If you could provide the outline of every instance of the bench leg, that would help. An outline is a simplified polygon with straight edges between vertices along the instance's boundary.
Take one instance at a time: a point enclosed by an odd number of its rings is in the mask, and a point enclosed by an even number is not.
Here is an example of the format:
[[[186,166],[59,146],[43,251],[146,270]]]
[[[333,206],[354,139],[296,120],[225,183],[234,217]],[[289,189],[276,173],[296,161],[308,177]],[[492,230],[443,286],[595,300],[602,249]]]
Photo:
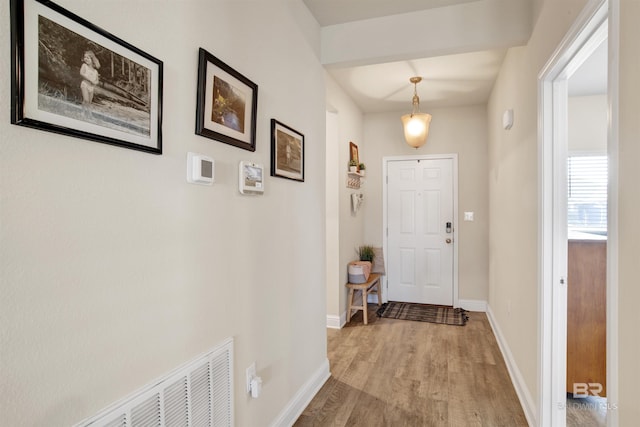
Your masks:
[[[368,290],[363,288],[362,293],[362,301],[363,319],[364,325],[367,325],[368,321],[367,298],[368,300]]]
[[[382,304],[382,296],[381,287],[381,283],[380,279],[378,279],[377,284],[377,290],[378,306],[381,306]]]
[[[352,309],[354,294],[354,289],[350,289],[349,291],[348,302],[347,319],[347,323],[349,323],[352,315],[351,313]]]

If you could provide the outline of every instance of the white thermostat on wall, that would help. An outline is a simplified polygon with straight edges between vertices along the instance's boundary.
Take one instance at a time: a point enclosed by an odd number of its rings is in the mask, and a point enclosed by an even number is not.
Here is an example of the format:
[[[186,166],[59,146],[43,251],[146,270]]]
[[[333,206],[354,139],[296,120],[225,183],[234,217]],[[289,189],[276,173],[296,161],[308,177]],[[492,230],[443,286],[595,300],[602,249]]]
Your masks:
[[[211,185],[214,181],[214,160],[207,156],[200,154],[188,152],[187,165],[187,181],[191,183],[206,185]]]
[[[239,191],[243,194],[262,194],[264,191],[264,171],[262,165],[253,163],[248,161],[241,161],[239,167]]]

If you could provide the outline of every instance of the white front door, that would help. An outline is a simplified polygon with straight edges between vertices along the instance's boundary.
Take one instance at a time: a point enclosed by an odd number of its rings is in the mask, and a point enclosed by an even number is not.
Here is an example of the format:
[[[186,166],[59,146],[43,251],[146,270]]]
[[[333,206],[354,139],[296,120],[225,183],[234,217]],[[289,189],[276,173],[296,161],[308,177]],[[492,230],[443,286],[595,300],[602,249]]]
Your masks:
[[[387,219],[388,235],[387,240],[388,254],[388,300],[395,301],[448,305],[453,305],[454,215],[453,184],[453,159],[448,158],[388,161],[387,166]]]

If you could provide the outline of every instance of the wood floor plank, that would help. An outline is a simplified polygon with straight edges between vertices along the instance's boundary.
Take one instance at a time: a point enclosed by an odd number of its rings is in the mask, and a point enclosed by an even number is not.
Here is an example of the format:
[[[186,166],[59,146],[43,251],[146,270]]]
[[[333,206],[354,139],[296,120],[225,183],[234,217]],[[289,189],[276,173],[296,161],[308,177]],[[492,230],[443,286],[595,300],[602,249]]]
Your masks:
[[[452,326],[393,319],[379,318],[375,315],[376,305],[369,305],[369,325],[362,325],[362,313],[357,313],[344,329],[327,331],[328,352],[332,376],[308,406],[294,425],[298,427],[351,426],[449,426],[453,427],[474,426],[528,426],[485,313],[470,313],[470,318],[466,326]]]

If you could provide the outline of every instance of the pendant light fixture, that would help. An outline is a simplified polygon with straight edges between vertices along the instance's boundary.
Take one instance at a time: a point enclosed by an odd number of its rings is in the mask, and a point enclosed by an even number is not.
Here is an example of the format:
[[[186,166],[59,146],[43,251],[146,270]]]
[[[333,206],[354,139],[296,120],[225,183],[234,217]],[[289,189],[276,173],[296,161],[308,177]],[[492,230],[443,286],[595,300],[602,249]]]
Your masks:
[[[414,95],[412,101],[413,106],[411,114],[402,115],[401,120],[403,124],[405,139],[408,145],[416,149],[425,144],[428,135],[430,122],[432,117],[430,114],[424,113],[420,113],[419,108],[419,98],[417,94],[417,84],[423,79],[420,77],[411,77],[410,82],[414,84]]]

